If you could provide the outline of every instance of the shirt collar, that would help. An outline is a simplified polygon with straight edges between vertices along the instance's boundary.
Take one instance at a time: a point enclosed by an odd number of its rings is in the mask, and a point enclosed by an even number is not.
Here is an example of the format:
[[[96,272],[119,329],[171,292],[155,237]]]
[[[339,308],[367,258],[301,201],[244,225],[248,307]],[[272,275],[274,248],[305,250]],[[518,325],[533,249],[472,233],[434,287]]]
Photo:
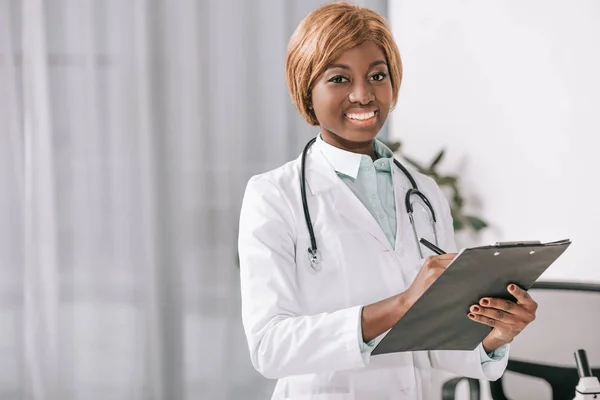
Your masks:
[[[330,164],[334,167],[335,171],[355,179],[357,178],[362,159],[365,158],[372,162],[369,156],[351,152],[335,147],[327,143],[321,138],[321,134],[319,134],[315,143]],[[380,158],[393,158],[393,152],[382,142],[375,138],[374,143],[374,147],[375,151]]]

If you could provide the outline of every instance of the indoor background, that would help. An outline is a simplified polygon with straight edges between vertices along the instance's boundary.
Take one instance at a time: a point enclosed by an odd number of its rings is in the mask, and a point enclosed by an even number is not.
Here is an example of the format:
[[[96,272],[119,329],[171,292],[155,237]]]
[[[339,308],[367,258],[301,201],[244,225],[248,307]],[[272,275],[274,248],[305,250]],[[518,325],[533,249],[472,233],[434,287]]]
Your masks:
[[[247,179],[296,157],[316,129],[307,125],[291,103],[283,74],[287,41],[301,19],[327,0],[0,0],[0,400],[268,399],[274,383],[260,376],[251,366],[241,323],[236,243],[239,208]],[[404,75],[399,101],[381,138],[390,142],[401,141],[401,154],[426,164],[444,147],[446,154],[438,169],[459,176],[466,211],[491,225],[478,233],[468,229],[458,232],[460,245],[467,246],[506,240],[573,240],[573,246],[544,274],[544,279],[600,283],[600,270],[597,263],[600,128],[600,3],[593,0],[557,1],[367,0],[353,2],[375,9],[389,19],[403,59]]]

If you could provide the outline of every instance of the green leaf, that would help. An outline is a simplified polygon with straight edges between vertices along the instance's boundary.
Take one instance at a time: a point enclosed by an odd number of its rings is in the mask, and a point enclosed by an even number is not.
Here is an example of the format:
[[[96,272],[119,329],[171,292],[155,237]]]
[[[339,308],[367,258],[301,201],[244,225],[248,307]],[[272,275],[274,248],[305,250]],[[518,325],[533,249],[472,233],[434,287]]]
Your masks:
[[[486,222],[479,218],[474,216],[465,216],[466,221],[467,221],[472,228],[477,232],[478,232],[487,227],[489,226]]]
[[[420,172],[426,174],[427,174],[427,170],[416,161],[406,156],[403,156],[403,157],[408,163],[414,167]]]
[[[452,216],[453,220],[455,219],[459,219],[460,217],[460,210],[453,206],[452,205],[450,209],[451,213],[451,218]]]
[[[463,229],[464,229],[464,223],[459,219],[454,219],[453,222],[453,227],[455,232],[459,231]]]
[[[460,195],[458,191],[455,191],[453,198],[453,202],[458,208],[462,208],[464,204],[464,200],[462,196]]]
[[[392,152],[396,152],[401,146],[401,142],[384,142],[384,143]]]
[[[442,176],[440,177],[436,180],[439,185],[441,186],[446,185],[455,186],[457,182],[458,177],[450,175],[446,176]]]
[[[439,163],[443,158],[445,153],[445,151],[443,148],[437,155],[432,162],[429,168],[430,170],[434,170]]]

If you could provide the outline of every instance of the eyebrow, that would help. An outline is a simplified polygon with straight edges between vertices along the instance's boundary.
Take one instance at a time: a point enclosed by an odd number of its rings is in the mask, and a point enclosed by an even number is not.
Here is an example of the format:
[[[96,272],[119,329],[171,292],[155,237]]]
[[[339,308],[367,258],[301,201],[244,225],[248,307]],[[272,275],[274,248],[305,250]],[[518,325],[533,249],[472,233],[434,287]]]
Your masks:
[[[326,70],[334,68],[339,68],[349,70],[351,69],[348,65],[344,64],[331,64],[326,67]],[[379,60],[375,61],[370,64],[368,69],[370,69],[378,65],[386,65],[387,67],[387,63],[383,60]]]

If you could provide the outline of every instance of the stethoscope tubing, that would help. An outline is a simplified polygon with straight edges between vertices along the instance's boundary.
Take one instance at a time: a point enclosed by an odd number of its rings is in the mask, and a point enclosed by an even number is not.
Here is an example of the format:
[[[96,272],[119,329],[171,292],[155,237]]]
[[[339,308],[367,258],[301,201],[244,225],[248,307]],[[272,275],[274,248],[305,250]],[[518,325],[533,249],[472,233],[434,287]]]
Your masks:
[[[320,263],[318,250],[314,230],[309,211],[306,193],[306,157],[309,149],[316,142],[316,137],[310,140],[306,145],[303,151],[301,159],[301,167],[300,186],[303,210],[308,231],[309,231],[311,245],[308,249],[308,255],[310,264],[316,271],[320,270]],[[416,181],[410,173],[397,159],[393,158],[394,163],[403,173],[407,177],[411,184],[412,188],[407,191],[405,198],[405,207],[408,214],[419,253],[422,259],[423,255],[419,242],[416,226],[413,215],[413,207],[410,201],[412,195],[416,195],[421,199],[431,213],[431,222],[435,240],[437,246],[437,234],[436,225],[437,221],[434,209],[427,197],[419,190]]]

